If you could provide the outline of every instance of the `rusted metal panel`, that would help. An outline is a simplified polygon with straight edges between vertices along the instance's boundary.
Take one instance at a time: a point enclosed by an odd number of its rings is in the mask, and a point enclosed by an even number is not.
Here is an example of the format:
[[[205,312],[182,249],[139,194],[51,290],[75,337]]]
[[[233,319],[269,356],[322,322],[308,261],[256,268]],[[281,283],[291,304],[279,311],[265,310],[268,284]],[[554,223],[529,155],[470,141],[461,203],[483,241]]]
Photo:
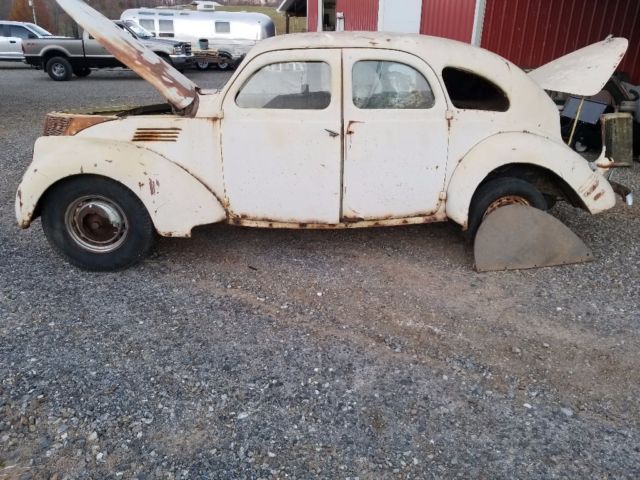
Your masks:
[[[503,56],[523,68],[536,68],[563,55],[595,42],[600,41],[610,35],[627,38],[630,42],[630,48],[618,70],[628,73],[635,84],[640,83],[640,3],[636,0],[553,0],[487,0],[482,46]]]
[[[470,43],[473,30],[474,17],[476,6],[476,0],[423,0],[420,34],[439,36]]]
[[[594,257],[590,249],[572,231],[556,218],[538,209],[529,206],[514,204],[501,207],[490,213],[480,226],[475,240],[474,251],[476,270],[480,272],[538,268],[542,266],[552,266],[573,264],[593,261]]]
[[[152,51],[126,32],[81,0],[57,0],[60,6],[80,25],[88,32],[105,48],[121,62],[137,73],[151,84],[173,105],[180,111],[197,105],[197,86],[186,77],[176,70]]]
[[[378,26],[378,16],[379,4],[378,0],[337,0],[336,5],[336,12],[344,12],[345,31],[376,31]]]

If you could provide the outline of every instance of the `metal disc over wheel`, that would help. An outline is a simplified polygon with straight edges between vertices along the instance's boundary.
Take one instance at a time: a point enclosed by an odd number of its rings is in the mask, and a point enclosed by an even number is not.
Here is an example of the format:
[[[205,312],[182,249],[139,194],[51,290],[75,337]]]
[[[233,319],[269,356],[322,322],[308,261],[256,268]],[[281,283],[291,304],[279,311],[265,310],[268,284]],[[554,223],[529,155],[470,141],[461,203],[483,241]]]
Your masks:
[[[128,232],[128,221],[121,207],[116,203],[104,197],[94,196],[86,196],[77,199],[68,206],[65,218],[65,224],[71,238],[81,247],[89,251],[97,253],[107,253],[118,249],[125,242]]]

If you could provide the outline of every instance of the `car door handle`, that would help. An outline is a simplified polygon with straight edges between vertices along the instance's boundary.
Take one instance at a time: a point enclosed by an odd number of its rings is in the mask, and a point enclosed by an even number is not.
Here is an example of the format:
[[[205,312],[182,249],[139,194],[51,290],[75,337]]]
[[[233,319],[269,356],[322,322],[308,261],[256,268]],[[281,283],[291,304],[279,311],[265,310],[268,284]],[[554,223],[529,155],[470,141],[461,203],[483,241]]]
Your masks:
[[[18,42],[14,40],[10,40],[9,43],[14,44]]]
[[[333,138],[334,138],[340,135],[339,133],[329,129],[325,129],[326,132]]]

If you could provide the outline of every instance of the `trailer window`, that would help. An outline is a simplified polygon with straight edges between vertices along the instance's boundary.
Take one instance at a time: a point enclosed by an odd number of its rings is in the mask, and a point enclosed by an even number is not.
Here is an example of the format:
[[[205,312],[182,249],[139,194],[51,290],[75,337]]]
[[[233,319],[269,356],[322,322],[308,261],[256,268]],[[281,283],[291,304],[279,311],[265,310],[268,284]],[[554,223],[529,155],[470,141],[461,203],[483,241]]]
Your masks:
[[[479,110],[503,112],[508,111],[510,104],[509,99],[504,91],[494,83],[487,79],[469,71],[451,67],[448,67],[443,70],[443,79],[451,100],[455,107],[460,109]]]
[[[164,20],[162,19],[158,21],[159,25],[159,37],[163,37],[174,38],[174,24],[173,20]]]
[[[433,92],[427,80],[419,71],[408,65],[395,62],[381,61],[359,61],[352,67],[353,89],[352,96],[354,105],[360,109],[427,109],[433,107],[435,101]]]
[[[230,22],[220,22],[216,21],[215,24],[215,29],[216,33],[222,33],[227,34],[225,33],[230,33]]]
[[[139,23],[142,27],[150,32],[155,36],[156,35],[155,20],[151,19],[141,19],[140,18]]]
[[[322,62],[288,62],[268,65],[253,74],[240,90],[236,98],[236,104],[241,108],[274,109],[312,110],[321,110],[327,108],[331,102],[331,70],[329,64]]]

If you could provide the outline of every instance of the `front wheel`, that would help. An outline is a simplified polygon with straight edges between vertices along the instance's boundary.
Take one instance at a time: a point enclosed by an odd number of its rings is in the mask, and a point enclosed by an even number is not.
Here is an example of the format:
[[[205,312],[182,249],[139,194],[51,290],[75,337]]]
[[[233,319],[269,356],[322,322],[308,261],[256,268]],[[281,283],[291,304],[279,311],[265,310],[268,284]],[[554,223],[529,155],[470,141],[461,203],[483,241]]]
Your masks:
[[[51,79],[55,81],[69,81],[72,77],[73,71],[72,67],[70,63],[66,58],[62,57],[53,57],[46,62],[45,68],[47,72]]]
[[[123,185],[107,178],[96,176],[78,176],[57,184],[48,192],[43,200],[42,215],[42,223],[45,234],[50,243],[73,264],[81,268],[92,271],[110,271],[123,269],[141,261],[149,251],[155,238],[155,229],[146,208],[135,194]]]
[[[500,207],[512,204],[518,204],[533,207],[545,211],[549,208],[543,194],[538,191],[532,184],[524,180],[513,177],[503,177],[490,180],[480,186],[473,197],[468,218],[468,225],[467,236],[470,240],[474,239],[478,229],[485,217]]]

